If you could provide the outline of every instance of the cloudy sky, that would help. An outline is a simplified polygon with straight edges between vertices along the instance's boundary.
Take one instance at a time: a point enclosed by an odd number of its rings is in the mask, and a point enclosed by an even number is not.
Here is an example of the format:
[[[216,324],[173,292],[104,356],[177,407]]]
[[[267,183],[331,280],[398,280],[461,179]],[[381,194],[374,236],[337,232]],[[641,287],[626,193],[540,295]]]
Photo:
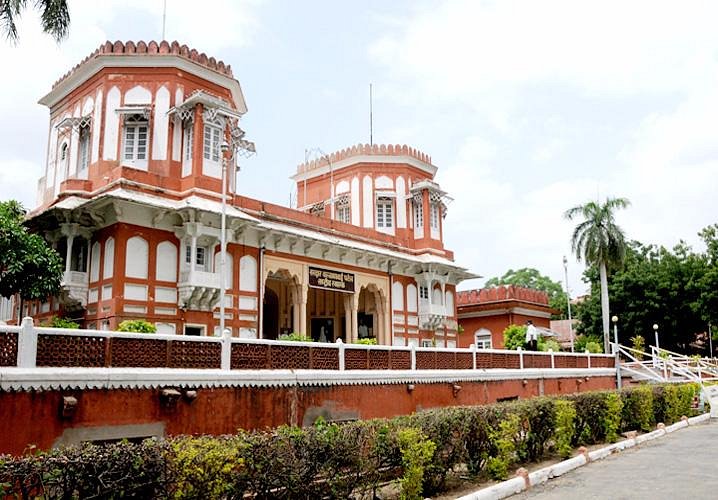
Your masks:
[[[257,144],[258,155],[244,161],[239,180],[242,194],[287,205],[293,185],[288,178],[309,149],[334,150],[368,140],[368,85],[374,85],[374,142],[409,144],[431,155],[439,169],[438,182],[455,198],[446,221],[445,241],[459,263],[488,278],[512,268],[535,267],[557,280],[563,280],[562,255],[570,255],[571,224],[561,219],[565,209],[598,197],[625,196],[634,204],[618,218],[630,238],[671,246],[682,239],[701,249],[696,232],[717,220],[718,186],[718,13],[717,2],[496,0],[490,1],[381,1],[203,0],[167,0],[166,36],[230,63],[244,90],[249,109],[242,127]],[[0,199],[16,198],[33,207],[46,144],[48,111],[36,102],[62,74],[106,40],[161,39],[163,0],[70,1],[72,22],[69,38],[58,45],[40,32],[34,11],[24,13],[17,47],[0,40],[0,56],[5,74],[0,79]],[[574,295],[587,289],[580,279],[584,266],[569,259],[570,286]],[[481,286],[483,279],[464,283],[463,288]]]

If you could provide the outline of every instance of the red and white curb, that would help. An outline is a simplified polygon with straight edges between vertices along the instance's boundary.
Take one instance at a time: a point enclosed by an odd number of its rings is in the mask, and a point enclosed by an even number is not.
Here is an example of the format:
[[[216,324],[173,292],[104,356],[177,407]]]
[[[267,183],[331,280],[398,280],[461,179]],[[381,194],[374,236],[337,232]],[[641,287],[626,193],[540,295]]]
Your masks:
[[[516,477],[489,487],[481,489],[459,498],[458,500],[496,500],[505,498],[529,489],[593,461],[602,459],[610,455],[660,437],[683,428],[708,421],[711,415],[707,413],[691,418],[683,417],[680,421],[668,426],[658,424],[657,429],[649,433],[638,435],[596,450],[589,452],[584,448],[580,448],[577,456],[530,473],[523,467],[516,472]]]

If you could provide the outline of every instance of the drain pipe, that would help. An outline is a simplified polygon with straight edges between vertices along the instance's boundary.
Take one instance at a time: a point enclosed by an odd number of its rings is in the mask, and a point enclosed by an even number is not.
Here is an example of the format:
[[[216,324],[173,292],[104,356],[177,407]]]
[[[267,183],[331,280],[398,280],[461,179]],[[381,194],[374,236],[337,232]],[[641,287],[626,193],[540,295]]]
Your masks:
[[[258,311],[258,327],[257,338],[264,339],[263,330],[263,315],[264,307],[263,303],[265,287],[264,272],[264,261],[265,245],[261,244],[259,251],[259,271],[258,275],[259,281]]]
[[[389,278],[388,304],[388,311],[390,323],[390,334],[389,345],[393,347],[394,337],[394,332],[393,309],[393,299],[392,295],[393,291],[393,283],[392,262],[393,261],[389,260],[387,270]]]

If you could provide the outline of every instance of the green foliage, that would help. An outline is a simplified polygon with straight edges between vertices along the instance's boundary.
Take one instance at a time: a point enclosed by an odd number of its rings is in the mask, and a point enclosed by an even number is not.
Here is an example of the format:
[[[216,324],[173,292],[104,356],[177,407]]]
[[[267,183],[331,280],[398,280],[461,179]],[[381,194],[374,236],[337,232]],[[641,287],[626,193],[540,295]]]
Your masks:
[[[8,298],[16,294],[20,294],[21,298],[27,300],[43,300],[58,293],[63,274],[62,260],[56,251],[51,248],[40,235],[29,233],[24,224],[25,210],[19,202],[12,201],[0,202],[0,296]]]
[[[623,404],[620,395],[614,392],[605,393],[605,401],[606,409],[603,421],[603,428],[605,439],[609,442],[614,442],[618,440],[622,417],[622,410]]]
[[[285,426],[271,430],[241,432],[234,436],[173,437],[166,440],[72,447],[21,457],[0,456],[0,498],[179,498],[239,499],[244,498],[375,498],[380,487],[390,481],[400,481],[402,498],[421,498],[444,490],[449,474],[486,474],[497,479],[506,478],[516,464],[548,458],[555,452],[563,457],[570,456],[574,446],[616,440],[620,431],[652,428],[654,422],[671,423],[690,412],[691,400],[700,388],[697,384],[645,386],[620,391],[598,391],[551,398],[543,397],[482,406],[441,408],[395,418],[352,422],[340,425],[319,419],[314,426],[303,428]]]
[[[126,320],[121,322],[118,327],[117,331],[123,332],[146,333],[156,333],[156,325],[145,320],[137,320]]]
[[[173,478],[173,486],[172,497],[179,499],[225,498],[229,496],[242,498],[243,488],[238,488],[237,479],[244,463],[241,453],[246,444],[241,439],[229,437],[216,437],[201,436],[199,437],[180,437],[173,440],[170,445],[172,454],[171,459],[176,472]]]
[[[80,325],[76,322],[68,319],[59,317],[54,315],[52,318],[42,325],[52,328],[75,329],[79,329]]]
[[[580,335],[575,338],[574,344],[574,348],[575,352],[583,352],[587,349],[592,353],[603,353],[602,341],[601,337],[594,335]],[[599,350],[590,350],[592,349],[596,349],[596,345]]]
[[[538,346],[539,351],[548,351],[552,350],[554,352],[561,352],[561,346],[556,340],[551,338],[543,339],[543,337],[539,337],[544,341],[539,341]]]
[[[504,349],[516,350],[520,347],[524,350],[527,345],[525,341],[526,331],[526,325],[510,325],[503,331],[504,341]]]
[[[403,470],[403,475],[400,481],[401,489],[400,499],[405,500],[411,500],[422,499],[424,473],[425,467],[428,463],[433,455],[436,445],[431,441],[426,438],[420,430],[411,428],[399,430],[398,436],[399,448],[401,453]]]
[[[518,415],[511,414],[506,416],[506,419],[500,422],[497,428],[491,431],[489,435],[492,444],[495,449],[495,454],[488,459],[486,467],[488,473],[491,478],[498,480],[505,480],[508,476],[508,467],[516,461],[516,446],[515,439],[520,431],[520,420]]]
[[[304,336],[297,332],[293,332],[293,333],[281,335],[278,338],[278,340],[290,341],[301,342],[313,342],[313,339],[309,336]]]
[[[40,11],[40,18],[43,32],[50,35],[58,42],[66,38],[69,30],[70,20],[68,5],[66,0],[37,0],[31,3],[35,9]],[[17,23],[23,10],[27,8],[28,0],[3,0],[0,9],[0,23],[1,29],[9,40],[16,43],[18,40]]]
[[[375,338],[363,338],[357,340],[356,344],[365,345],[377,345],[377,339]]]
[[[555,432],[554,436],[556,452],[563,458],[569,458],[574,448],[571,445],[575,430],[576,410],[573,401],[558,399],[554,401],[555,409]]]
[[[632,337],[631,336],[630,340],[632,344],[632,348],[638,352],[633,353],[637,360],[643,360],[643,354],[645,351],[645,338],[640,335],[636,335]]]
[[[659,324],[660,345],[665,348],[687,354],[696,349],[689,344],[695,343],[697,333],[707,332],[709,323],[718,324],[718,240],[716,236],[717,225],[706,227],[700,234],[707,248],[706,252],[697,252],[685,243],[680,242],[672,248],[631,242],[626,250],[624,267],[612,269],[608,289],[611,300],[611,312],[619,317],[618,328],[619,343],[630,344],[630,338],[636,335],[644,336],[646,347],[654,344],[653,324]],[[594,267],[588,267],[583,279],[591,284],[591,294],[576,310],[580,332],[595,334],[601,332],[601,318],[598,270]],[[707,344],[700,352],[706,354]]]
[[[621,394],[623,403],[622,414],[622,427],[627,430],[631,430],[650,431],[655,424],[654,410],[653,391],[651,387],[646,385],[642,385],[637,387],[624,390]]]
[[[547,292],[549,297],[549,306],[559,311],[559,313],[552,316],[552,319],[567,319],[567,297],[560,282],[554,281],[547,276],[543,275],[537,270],[533,268],[523,268],[517,270],[509,269],[504,275],[499,278],[495,277],[490,279],[485,283],[484,287],[494,287],[504,285],[513,285]]]

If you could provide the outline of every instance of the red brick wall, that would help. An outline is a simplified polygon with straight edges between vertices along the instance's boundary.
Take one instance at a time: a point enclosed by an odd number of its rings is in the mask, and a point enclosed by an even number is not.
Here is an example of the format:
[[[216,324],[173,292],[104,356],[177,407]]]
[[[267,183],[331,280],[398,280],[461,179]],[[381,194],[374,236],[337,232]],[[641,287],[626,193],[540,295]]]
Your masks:
[[[332,419],[393,417],[435,407],[484,404],[508,397],[528,398],[544,394],[566,394],[581,391],[615,388],[615,379],[611,377],[573,378],[534,380],[512,380],[481,382],[458,382],[462,389],[455,394],[451,383],[416,384],[413,391],[409,391],[406,384],[363,386],[197,389],[199,395],[192,403],[182,398],[172,407],[162,407],[158,389],[78,390],[58,391],[0,392],[0,418],[6,431],[0,434],[0,453],[20,454],[32,443],[42,450],[52,447],[66,429],[164,422],[166,435],[189,434],[215,434],[232,433],[239,429],[258,429],[286,424],[309,425],[319,415]],[[60,419],[61,399],[68,394],[78,399],[77,411],[70,420]]]

